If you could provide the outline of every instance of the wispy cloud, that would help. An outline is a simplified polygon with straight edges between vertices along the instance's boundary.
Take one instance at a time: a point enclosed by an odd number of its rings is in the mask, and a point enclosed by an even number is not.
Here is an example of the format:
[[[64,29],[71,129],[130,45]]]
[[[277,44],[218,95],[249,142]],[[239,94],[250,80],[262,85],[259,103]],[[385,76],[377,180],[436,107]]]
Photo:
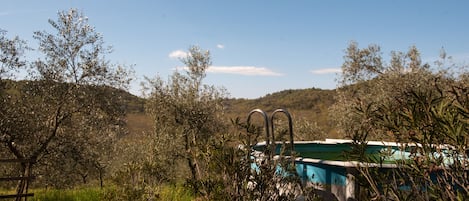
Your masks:
[[[223,49],[226,47],[222,44],[217,44],[216,48],[217,47],[219,49]]]
[[[320,75],[321,74],[329,74],[340,73],[342,72],[341,68],[325,68],[321,69],[313,70],[310,71],[311,73]]]
[[[283,76],[283,74],[276,72],[264,67],[246,66],[212,66],[207,69],[207,72],[214,73],[234,74],[250,76]]]
[[[174,59],[179,59],[184,58],[188,56],[188,53],[184,51],[180,50],[176,50],[172,52],[168,55],[169,58]]]
[[[246,66],[211,66],[207,69],[207,73],[224,74],[232,74],[248,76],[283,76],[283,74],[281,73],[275,72],[269,69],[264,67]],[[175,69],[181,69],[188,70],[188,67],[178,67]]]

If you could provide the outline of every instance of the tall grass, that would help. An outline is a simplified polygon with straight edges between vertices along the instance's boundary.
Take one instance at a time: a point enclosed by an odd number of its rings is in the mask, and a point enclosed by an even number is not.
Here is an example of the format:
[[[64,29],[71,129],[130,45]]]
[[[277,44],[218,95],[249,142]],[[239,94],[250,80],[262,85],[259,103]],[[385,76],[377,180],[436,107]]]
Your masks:
[[[160,200],[169,201],[189,201],[194,200],[194,198],[190,190],[181,185],[163,185],[159,190],[159,196]]]
[[[34,197],[27,199],[34,201],[86,201],[119,200],[124,200],[122,199],[131,195],[124,195],[122,191],[115,191],[117,190],[112,188],[108,188],[102,189],[98,187],[94,188],[89,188],[65,189],[56,189],[32,190]],[[167,201],[190,201],[195,199],[190,190],[181,185],[163,185],[156,188],[156,200]],[[109,196],[109,193],[113,193],[113,195]]]
[[[36,201],[99,201],[101,200],[102,190],[99,188],[83,188],[81,189],[71,189],[63,190],[53,189],[39,190],[35,190],[33,191],[35,195],[34,196],[31,200]]]

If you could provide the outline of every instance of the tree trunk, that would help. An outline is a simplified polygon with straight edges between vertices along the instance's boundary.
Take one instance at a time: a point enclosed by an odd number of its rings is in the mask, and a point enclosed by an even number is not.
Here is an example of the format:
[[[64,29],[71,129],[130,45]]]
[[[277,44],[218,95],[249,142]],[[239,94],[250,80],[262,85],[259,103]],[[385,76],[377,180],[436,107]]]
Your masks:
[[[192,180],[191,182],[193,182],[193,188],[194,192],[198,192],[199,190],[198,185],[196,182],[198,181],[197,172],[197,165],[194,160],[195,160],[193,151],[191,145],[191,140],[190,140],[188,132],[186,132],[184,136],[185,137],[185,141],[186,157],[189,168],[191,172]]]
[[[99,174],[100,186],[101,190],[103,187],[103,169],[101,168],[98,169]]]
[[[189,146],[187,141],[186,146],[186,150],[187,154],[186,158],[188,163],[188,165],[190,169],[192,178],[194,181],[197,180],[197,172],[196,163],[195,163],[193,158],[193,154],[190,147]]]
[[[30,178],[31,176],[31,169],[32,163],[30,162],[21,162],[21,175],[19,176],[26,178],[19,181],[16,191],[17,197],[15,200],[15,201],[19,201],[23,200],[23,197],[19,196],[28,192]],[[26,201],[28,197],[24,197],[24,200]]]

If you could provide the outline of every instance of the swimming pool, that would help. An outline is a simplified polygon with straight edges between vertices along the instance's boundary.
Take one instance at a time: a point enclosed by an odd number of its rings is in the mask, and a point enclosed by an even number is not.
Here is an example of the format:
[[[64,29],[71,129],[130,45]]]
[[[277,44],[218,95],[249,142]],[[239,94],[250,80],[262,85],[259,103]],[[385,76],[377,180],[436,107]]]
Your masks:
[[[247,130],[248,136],[247,143],[252,150],[249,154],[248,158],[258,160],[267,157],[267,159],[277,158],[281,154],[286,155],[290,159],[294,159],[294,170],[301,179],[304,185],[311,185],[320,191],[326,200],[337,200],[341,201],[356,200],[356,196],[358,191],[358,187],[356,179],[359,173],[360,167],[373,168],[377,168],[378,174],[385,173],[396,168],[402,167],[402,163],[422,157],[417,150],[422,145],[416,144],[401,144],[394,142],[369,141],[361,145],[354,144],[352,140],[332,139],[327,139],[323,141],[294,141],[292,118],[289,112],[284,109],[278,109],[273,111],[270,116],[265,112],[259,109],[254,109],[248,114],[247,121]],[[441,160],[443,167],[454,164],[454,157],[458,160],[467,160],[467,157],[462,156],[451,156],[451,149],[454,149],[449,145],[430,145],[431,149],[439,150],[427,152],[426,157]],[[251,116],[255,114],[260,114],[264,123],[265,141],[252,144],[251,141],[257,141],[259,136],[251,136],[249,128]],[[274,133],[275,122],[274,119],[277,114],[283,114],[287,117],[289,139],[285,142],[279,142]],[[347,154],[355,151],[352,147],[359,148],[358,153],[364,153],[364,157],[354,157],[357,158],[368,158],[367,162],[359,162],[354,160]],[[251,161],[251,169],[260,170],[256,163]],[[437,171],[429,174],[430,178],[442,173]],[[398,187],[404,190],[408,187],[405,183]],[[288,173],[280,176],[288,176]],[[277,166],[277,169],[283,170]]]
[[[385,142],[371,141],[367,143],[365,152],[367,156],[376,159],[377,163],[362,163],[355,161],[350,161],[347,156],[347,152],[352,150],[352,140],[327,139],[324,141],[300,141],[294,142],[293,151],[295,159],[295,166],[297,174],[305,184],[312,185],[322,193],[326,197],[332,197],[340,201],[345,200],[354,199],[357,191],[355,178],[358,173],[355,169],[359,166],[364,166],[384,169],[395,168],[398,161],[408,159],[410,155],[410,151],[402,151],[399,144],[391,142]],[[263,152],[266,147],[266,143],[262,142],[253,146],[253,150],[259,155]],[[276,143],[275,151],[275,155],[279,155],[282,151],[282,147],[281,143]],[[290,155],[291,151],[287,151],[286,155]]]

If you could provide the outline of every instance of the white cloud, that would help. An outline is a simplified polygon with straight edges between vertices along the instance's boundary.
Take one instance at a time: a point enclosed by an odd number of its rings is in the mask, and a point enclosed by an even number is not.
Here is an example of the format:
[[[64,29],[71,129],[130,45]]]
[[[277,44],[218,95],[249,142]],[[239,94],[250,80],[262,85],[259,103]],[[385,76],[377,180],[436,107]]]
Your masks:
[[[314,74],[327,74],[340,73],[342,72],[341,68],[322,68],[324,69],[311,70],[310,72]]]
[[[264,67],[246,66],[211,66],[207,69],[207,73],[228,74],[234,74],[248,76],[283,76],[283,74],[275,72],[269,69]],[[179,70],[181,69],[188,70],[188,67],[177,67],[175,68]]]
[[[283,76],[283,74],[275,72],[269,69],[264,67],[246,66],[210,66],[207,70],[207,72],[214,73],[234,74],[252,76]]]
[[[224,45],[222,44],[217,44],[217,46],[216,47],[220,49],[224,49]]]
[[[174,59],[179,59],[184,58],[188,56],[188,53],[184,51],[180,50],[176,50],[172,52],[168,55],[169,58]]]

